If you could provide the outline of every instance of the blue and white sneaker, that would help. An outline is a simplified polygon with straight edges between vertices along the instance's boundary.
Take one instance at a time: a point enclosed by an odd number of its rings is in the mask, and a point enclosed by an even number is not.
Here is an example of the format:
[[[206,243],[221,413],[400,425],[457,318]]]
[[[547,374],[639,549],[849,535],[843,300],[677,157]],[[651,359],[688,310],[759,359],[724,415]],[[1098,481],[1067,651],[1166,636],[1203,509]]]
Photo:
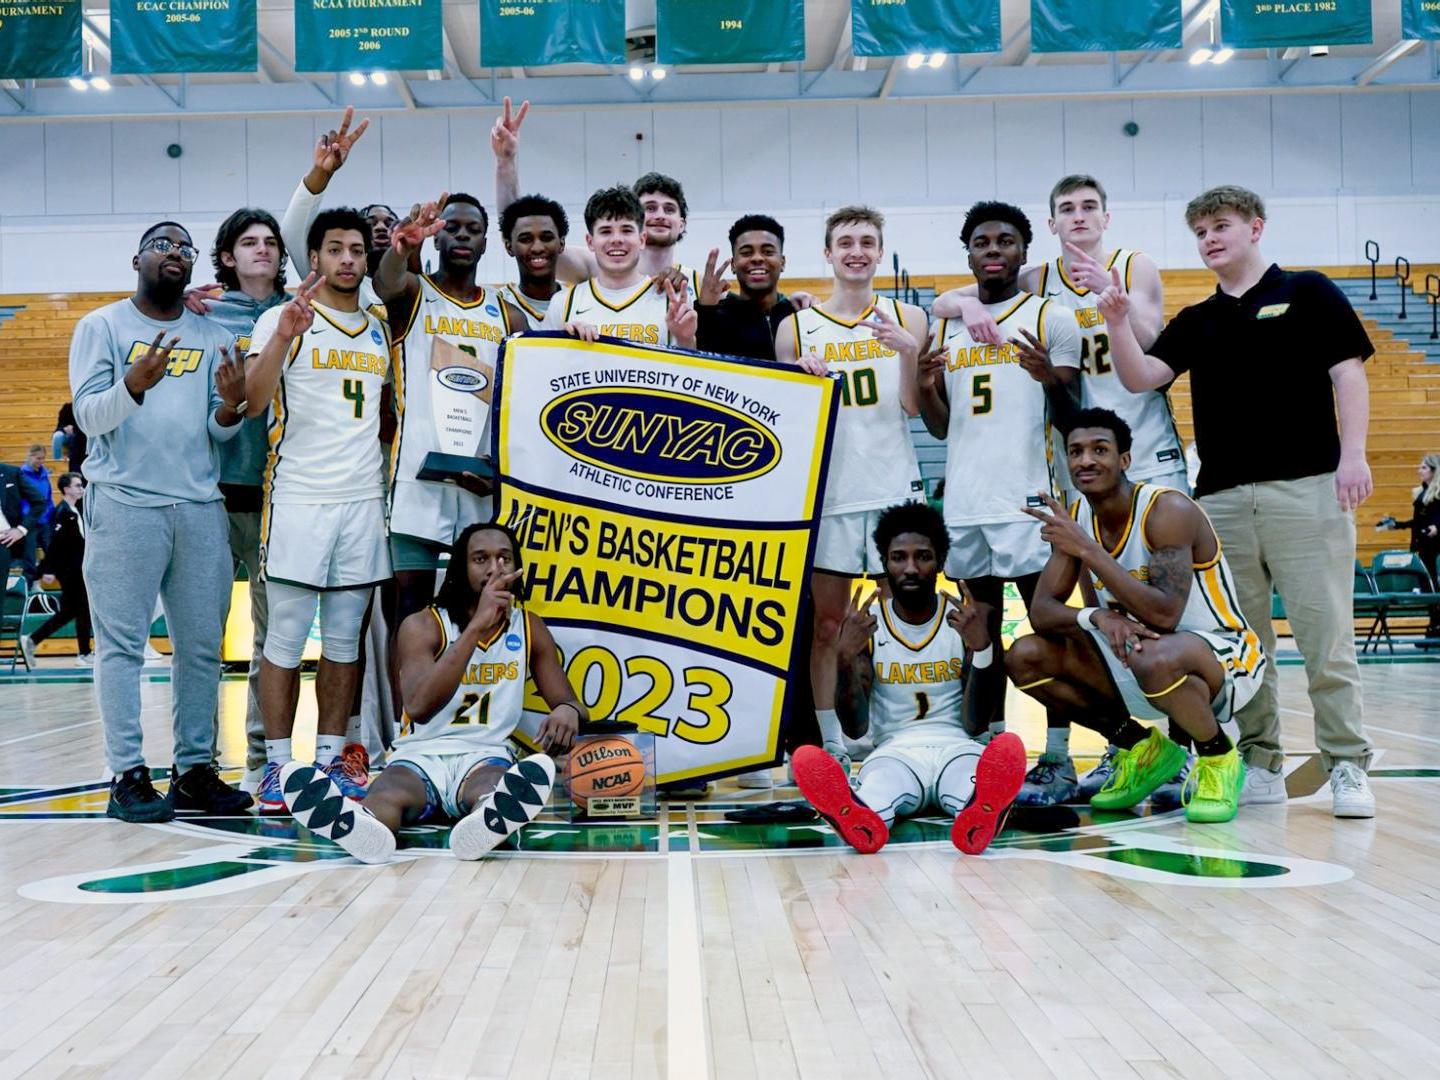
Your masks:
[[[362,801],[367,793],[367,786],[357,782],[356,775],[348,768],[344,758],[339,758],[327,765],[322,766],[315,762],[315,767],[321,769],[339,788],[343,795],[347,798],[358,802]]]
[[[255,797],[258,813],[262,815],[272,815],[287,814],[287,810],[281,790],[281,776],[282,768],[279,763],[271,761],[266,763]]]
[[[357,802],[344,796],[329,772],[312,764],[303,764],[293,761],[282,767],[280,784],[285,806],[299,824],[318,835],[336,843],[362,863],[380,863],[389,861],[396,849],[396,835]]]
[[[1078,785],[1076,770],[1072,758],[1053,758],[1042,754],[1034,767],[1026,774],[1024,783],[1014,801],[1015,805],[1038,807],[1054,806],[1071,801],[1075,798]]]
[[[482,798],[472,811],[454,826],[450,835],[450,849],[457,859],[472,861],[481,858],[540,814],[547,804],[555,781],[556,767],[550,756],[536,752],[510,766],[500,777],[495,789]]]
[[[1119,749],[1113,745],[1107,745],[1105,752],[1095,766],[1079,778],[1077,796],[1080,801],[1087,801],[1100,791],[1108,782],[1113,772],[1115,759]]]
[[[1196,760],[1191,753],[1174,777],[1156,789],[1150,796],[1151,812],[1158,813],[1178,809],[1183,805],[1182,793]]]

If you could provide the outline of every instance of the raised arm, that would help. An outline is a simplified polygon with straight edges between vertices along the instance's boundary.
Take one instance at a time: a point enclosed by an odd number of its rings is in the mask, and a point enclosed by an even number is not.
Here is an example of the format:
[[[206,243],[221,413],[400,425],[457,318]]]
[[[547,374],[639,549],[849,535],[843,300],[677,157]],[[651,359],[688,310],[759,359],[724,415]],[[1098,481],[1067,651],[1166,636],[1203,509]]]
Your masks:
[[[445,204],[446,192],[438,200],[413,208],[411,216],[391,230],[391,246],[383,252],[372,280],[377,295],[386,306],[387,312],[406,313],[405,318],[413,310],[420,287],[419,275],[411,268],[425,240],[434,236],[444,229],[445,223],[440,217],[440,207]]]
[[[314,149],[312,166],[295,190],[281,220],[281,235],[298,273],[303,276],[309,273],[308,250],[308,228],[319,212],[322,195],[336,172],[345,164],[351,150],[368,128],[369,120],[364,118],[352,131],[353,107],[346,107],[340,127],[321,135]]]
[[[1128,274],[1128,291],[1131,301],[1130,326],[1141,349],[1149,349],[1158,337],[1164,325],[1163,283],[1157,265],[1152,258],[1143,253],[1136,253],[1131,257]]]
[[[264,413],[274,398],[285,363],[289,359],[295,339],[309,329],[314,317],[311,301],[319,285],[317,275],[312,273],[300,285],[293,299],[280,308],[271,323],[267,312],[256,325],[251,340],[251,351],[246,360],[245,376],[246,417],[255,417]]]
[[[1111,283],[1097,299],[1098,310],[1105,320],[1110,346],[1110,357],[1117,374],[1127,390],[1136,393],[1160,389],[1176,379],[1176,371],[1163,361],[1145,352],[1130,321],[1132,303],[1117,269],[1111,268]]]
[[[929,434],[936,438],[944,439],[948,433],[949,419],[949,405],[945,379],[950,349],[943,343],[945,324],[943,319],[937,326],[926,351],[917,360],[917,404],[920,415]]]

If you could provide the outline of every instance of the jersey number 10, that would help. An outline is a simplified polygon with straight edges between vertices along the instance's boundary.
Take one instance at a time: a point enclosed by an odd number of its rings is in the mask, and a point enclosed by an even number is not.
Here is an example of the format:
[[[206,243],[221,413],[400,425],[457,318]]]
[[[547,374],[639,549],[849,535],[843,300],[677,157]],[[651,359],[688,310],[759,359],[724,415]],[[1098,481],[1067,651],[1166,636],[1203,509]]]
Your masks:
[[[874,406],[878,401],[878,388],[874,368],[860,368],[853,370],[840,372],[842,406]]]

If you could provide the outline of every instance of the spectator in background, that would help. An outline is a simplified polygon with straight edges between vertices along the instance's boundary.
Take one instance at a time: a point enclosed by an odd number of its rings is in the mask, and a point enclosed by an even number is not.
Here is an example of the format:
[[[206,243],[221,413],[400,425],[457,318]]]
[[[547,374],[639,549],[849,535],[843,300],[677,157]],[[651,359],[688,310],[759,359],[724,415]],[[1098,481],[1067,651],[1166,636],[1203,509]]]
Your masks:
[[[48,546],[50,525],[54,515],[53,493],[48,471],[45,467],[45,446],[37,443],[30,446],[24,465],[19,470],[20,491],[25,515],[33,517],[36,527],[25,536],[24,559],[27,577],[33,582],[39,575],[37,550]]]
[[[27,538],[35,532],[37,527],[34,516],[26,513],[21,495],[20,469],[12,465],[0,463],[0,591],[7,585],[12,564],[15,560],[22,560]]]
[[[182,298],[198,253],[184,227],[166,220],[144,230],[131,264],[138,276],[134,295],[86,314],[77,324],[70,347],[69,374],[77,420],[95,443],[86,465],[91,487],[86,499],[84,573],[96,635],[96,691],[104,730],[107,765],[114,775],[106,815],[134,822],[170,821],[178,808],[225,814],[246,810],[252,799],[223,783],[213,765],[215,716],[220,672],[221,612],[230,573],[216,444],[237,436],[246,405],[244,370],[223,327],[184,309]],[[167,797],[156,792],[144,757],[139,684],[146,640],[157,596],[162,598],[175,656],[171,683],[175,773]]]
[[[1433,585],[1437,582],[1437,563],[1440,559],[1440,453],[1426,454],[1418,467],[1419,485],[1412,490],[1413,504],[1411,519],[1397,522],[1393,517],[1382,518],[1377,527],[1395,530],[1407,528],[1411,530],[1409,549],[1418,555],[1430,576]],[[1426,638],[1440,639],[1440,608],[1432,608]]]
[[[62,499],[56,510],[50,539],[41,565],[42,581],[48,588],[58,580],[61,590],[59,610],[33,634],[21,637],[21,647],[32,669],[35,665],[35,647],[74,620],[77,646],[77,666],[93,666],[89,604],[82,569],[85,543],[80,504],[85,490],[85,481],[78,472],[66,472],[60,477],[59,484]]]
[[[56,459],[67,458],[70,472],[80,472],[87,450],[87,440],[85,434],[77,425],[74,418],[73,403],[67,402],[59,409],[55,430],[52,436],[52,451],[51,458]]]

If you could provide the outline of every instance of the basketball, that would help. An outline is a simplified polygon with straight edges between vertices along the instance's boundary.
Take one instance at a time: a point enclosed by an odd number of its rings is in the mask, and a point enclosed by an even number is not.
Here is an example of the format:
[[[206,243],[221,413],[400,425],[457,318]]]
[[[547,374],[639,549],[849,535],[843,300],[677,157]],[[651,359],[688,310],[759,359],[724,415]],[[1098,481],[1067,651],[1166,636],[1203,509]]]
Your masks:
[[[592,797],[617,797],[637,794],[643,786],[645,777],[645,762],[636,747],[623,737],[611,736],[584,741],[571,753],[568,766],[568,781],[571,797],[576,807],[585,811]]]

